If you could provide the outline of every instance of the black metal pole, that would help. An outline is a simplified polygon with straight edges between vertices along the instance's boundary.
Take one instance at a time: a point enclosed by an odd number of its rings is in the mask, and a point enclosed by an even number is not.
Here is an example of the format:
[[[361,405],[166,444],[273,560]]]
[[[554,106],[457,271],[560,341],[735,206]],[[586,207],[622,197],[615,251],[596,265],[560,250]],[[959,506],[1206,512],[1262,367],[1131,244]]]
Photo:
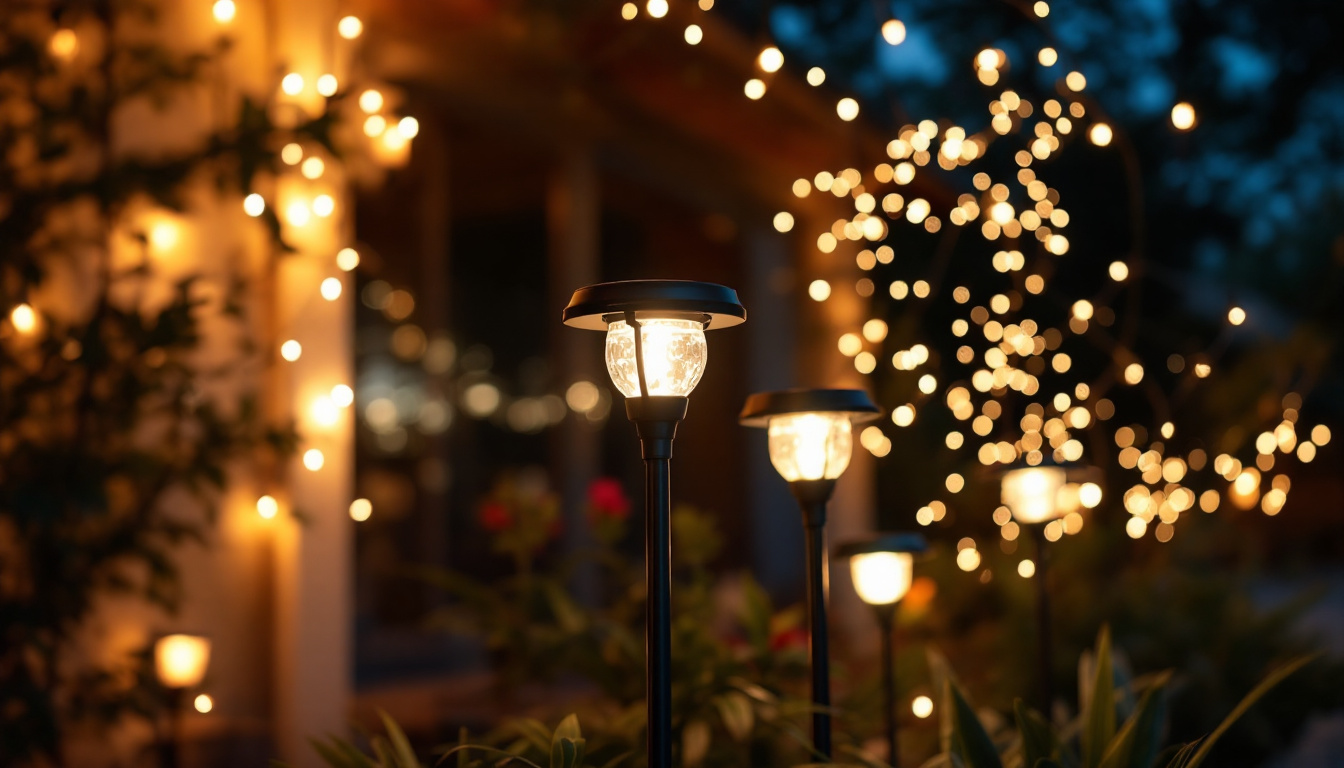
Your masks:
[[[649,768],[672,768],[671,650],[671,598],[670,463],[673,440],[678,423],[686,415],[687,398],[649,396],[626,399],[627,414],[636,425],[645,464],[646,540],[646,662],[647,762]]]
[[[888,763],[895,768],[899,768],[899,757],[897,735],[896,689],[895,680],[894,653],[895,635],[894,630],[895,604],[876,606],[881,637],[882,681],[884,711],[888,751]]]
[[[1025,526],[1031,533],[1036,549],[1036,570],[1035,574],[1037,610],[1038,669],[1042,712],[1049,719],[1054,695],[1053,674],[1052,663],[1053,659],[1052,648],[1051,615],[1049,593],[1047,582],[1046,542],[1043,526],[1038,523]]]
[[[185,695],[185,688],[171,688],[166,690],[167,722],[159,740],[159,762],[160,768],[177,768],[180,764],[180,752],[182,737],[182,718]]]
[[[807,611],[809,624],[809,638],[812,702],[816,710],[813,715],[813,742],[815,750],[828,761],[832,754],[830,704],[829,663],[827,612],[826,608],[829,577],[825,530],[826,507],[834,487],[834,480],[796,481],[790,486],[803,511],[806,547]]]

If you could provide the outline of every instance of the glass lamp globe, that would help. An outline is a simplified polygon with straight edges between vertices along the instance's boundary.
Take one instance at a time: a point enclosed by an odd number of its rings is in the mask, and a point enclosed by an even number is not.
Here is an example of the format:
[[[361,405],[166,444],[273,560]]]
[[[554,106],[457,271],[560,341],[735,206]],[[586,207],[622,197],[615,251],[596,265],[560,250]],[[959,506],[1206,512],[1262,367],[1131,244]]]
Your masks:
[[[770,459],[775,468],[786,481],[836,479],[845,471],[850,461],[852,449],[852,430],[849,413],[821,412],[807,412],[781,415],[770,418],[768,424],[768,443]]]
[[[891,605],[902,599],[908,592],[912,584],[913,564],[913,555],[907,552],[890,552],[879,551],[856,554],[851,557],[851,575],[857,593],[862,600],[871,605]]]
[[[195,687],[204,677],[209,663],[211,644],[207,638],[184,634],[172,634],[160,638],[155,645],[155,665],[157,677],[163,686],[170,689]]]
[[[645,379],[649,396],[688,396],[702,378],[707,362],[707,346],[702,322],[698,320],[667,318],[637,318],[640,329]],[[628,398],[641,397],[638,373],[634,329],[623,319],[609,323],[605,354],[607,369],[616,387]]]
[[[1069,510],[1061,508],[1060,497],[1067,483],[1067,474],[1064,468],[1056,466],[1037,466],[1014,469],[1005,472],[1001,481],[1001,500],[1019,523],[1030,524],[1045,522],[1056,519]]]

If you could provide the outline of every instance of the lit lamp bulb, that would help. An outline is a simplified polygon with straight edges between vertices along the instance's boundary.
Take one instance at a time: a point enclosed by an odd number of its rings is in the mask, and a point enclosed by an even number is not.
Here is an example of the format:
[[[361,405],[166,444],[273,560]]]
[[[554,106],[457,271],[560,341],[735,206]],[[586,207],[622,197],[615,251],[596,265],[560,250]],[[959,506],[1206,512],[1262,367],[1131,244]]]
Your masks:
[[[1057,518],[1061,513],[1059,496],[1066,483],[1066,470],[1061,467],[1038,466],[1010,470],[1004,474],[1001,483],[1001,500],[1019,523],[1030,524],[1046,522]]]
[[[770,418],[768,428],[768,443],[771,462],[786,481],[836,479],[844,472],[850,462],[852,447],[852,427],[847,413],[793,413]]]
[[[203,637],[184,634],[172,634],[160,638],[155,645],[155,669],[159,682],[167,689],[182,689],[191,688],[199,684],[204,677],[209,663],[211,645],[209,640]]]
[[[641,334],[642,357],[647,395],[687,397],[701,379],[707,363],[707,346],[702,322],[695,320],[664,318],[636,318]],[[634,330],[624,319],[610,323],[606,340],[606,365],[614,384],[627,397],[640,397],[641,393]]]
[[[851,573],[856,591],[863,601],[873,606],[890,605],[902,599],[909,591],[913,578],[913,555],[903,552],[872,552],[853,555],[851,559]]]

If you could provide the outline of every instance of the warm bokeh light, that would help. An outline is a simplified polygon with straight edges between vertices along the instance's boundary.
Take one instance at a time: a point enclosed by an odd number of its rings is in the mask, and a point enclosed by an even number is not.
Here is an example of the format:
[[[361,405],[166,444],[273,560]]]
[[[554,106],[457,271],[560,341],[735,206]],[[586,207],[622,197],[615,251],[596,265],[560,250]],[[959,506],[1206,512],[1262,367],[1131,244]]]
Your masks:
[[[70,29],[59,29],[53,34],[48,43],[48,50],[55,57],[64,61],[70,61],[79,51],[79,42],[76,33]]]
[[[161,685],[170,689],[186,689],[198,685],[204,677],[209,663],[211,645],[209,640],[203,637],[184,634],[173,634],[162,637],[156,642],[154,651],[156,675]]]
[[[826,76],[824,70],[819,67],[813,67],[808,70],[806,77],[808,84],[814,86],[819,86],[824,83]]]
[[[782,52],[776,47],[771,46],[762,50],[757,58],[757,64],[764,72],[771,73],[777,72],[783,65],[784,59]]]
[[[1243,324],[1247,318],[1247,314],[1243,308],[1234,306],[1228,311],[1227,316],[1228,322],[1234,326],[1239,326]]]
[[[193,701],[193,707],[198,713],[207,714],[213,710],[214,706],[213,698],[207,694],[198,694]]]
[[[349,509],[349,514],[352,519],[357,522],[362,522],[368,520],[372,513],[372,505],[369,499],[363,498],[358,498],[351,502]]]
[[[902,21],[895,19],[891,19],[883,23],[881,30],[881,34],[884,40],[889,44],[894,46],[902,43],[906,38],[906,27]]]
[[[1095,145],[1101,147],[1107,146],[1111,143],[1113,136],[1113,132],[1110,126],[1105,123],[1095,123],[1089,130],[1089,140]]]
[[[763,97],[766,91],[766,87],[764,82],[757,78],[752,78],[745,83],[744,88],[744,93],[749,99],[758,100]]]
[[[852,121],[857,118],[860,111],[859,103],[855,99],[848,97],[840,99],[837,103],[836,108],[837,115],[844,121]]]
[[[358,252],[352,248],[347,247],[341,249],[336,256],[336,264],[339,269],[347,272],[352,271],[357,268],[360,262],[360,258]]]
[[[232,22],[236,16],[237,8],[234,0],[217,0],[212,7],[212,14],[214,18],[218,23],[225,24]]]
[[[570,385],[566,392],[565,399],[569,407],[577,413],[587,413],[599,405],[601,397],[598,387],[589,381],[580,380]]]
[[[1001,500],[1019,522],[1029,524],[1041,523],[1054,519],[1067,511],[1060,508],[1058,498],[1066,482],[1065,471],[1058,467],[1046,467],[1038,466],[1011,470],[1005,473],[1001,480]]]
[[[1194,107],[1190,104],[1186,102],[1181,102],[1172,107],[1170,116],[1172,125],[1179,131],[1187,131],[1192,129],[1196,123],[1196,113]]]
[[[302,353],[302,346],[298,341],[290,339],[281,344],[280,351],[281,357],[288,362],[293,362],[299,359]]]
[[[1048,67],[1053,66],[1058,60],[1058,55],[1056,50],[1051,47],[1043,47],[1038,52],[1038,63],[1043,66]]]
[[[315,448],[305,451],[302,457],[302,461],[306,469],[316,472],[324,467],[325,461],[325,456],[321,450]]]
[[[284,93],[288,95],[293,96],[300,94],[303,90],[305,86],[305,82],[303,76],[298,73],[291,72],[284,77],[281,82],[281,88]]]
[[[813,300],[819,302],[825,301],[831,294],[831,286],[827,281],[818,279],[809,284],[808,293]]]
[[[273,496],[267,495],[260,496],[256,503],[256,510],[259,516],[265,519],[272,519],[277,515],[279,508],[278,502]]]
[[[774,216],[773,225],[776,230],[781,233],[785,233],[791,231],[794,226],[794,216],[788,212],[779,212]]]
[[[931,698],[925,695],[920,695],[913,699],[911,707],[913,713],[917,718],[924,719],[928,718],[933,712],[934,708],[934,704]]]
[[[361,21],[357,16],[349,15],[340,19],[337,25],[338,34],[343,38],[347,40],[352,40],[359,37],[362,33],[363,29],[363,25]]]
[[[264,213],[266,206],[264,198],[260,194],[252,193],[245,197],[243,205],[245,214],[251,217],[259,217]]]
[[[33,308],[27,303],[21,303],[14,307],[10,313],[10,321],[17,332],[24,334],[32,333],[37,327],[37,315]]]
[[[699,25],[691,24],[684,29],[684,38],[685,42],[691,45],[698,45],[703,39],[703,31]]]
[[[669,10],[669,5],[667,0],[649,0],[646,4],[646,9],[650,16],[654,18],[661,18],[665,17]]]
[[[319,76],[316,82],[316,89],[321,96],[328,97],[334,96],[339,91],[339,83],[337,79],[334,75],[328,73]]]

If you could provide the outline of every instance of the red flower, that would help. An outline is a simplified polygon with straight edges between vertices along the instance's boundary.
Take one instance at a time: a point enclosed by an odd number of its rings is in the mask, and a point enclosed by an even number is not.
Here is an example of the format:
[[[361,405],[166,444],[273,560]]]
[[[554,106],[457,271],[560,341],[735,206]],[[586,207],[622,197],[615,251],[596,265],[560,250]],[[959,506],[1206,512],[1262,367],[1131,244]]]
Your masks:
[[[478,519],[483,528],[492,532],[500,532],[511,528],[513,524],[513,518],[508,508],[502,503],[491,501],[483,504],[478,511]]]
[[[776,652],[790,649],[807,647],[809,634],[800,627],[794,626],[775,633],[770,637],[770,649]]]
[[[591,517],[600,518],[624,519],[628,517],[631,505],[623,487],[620,482],[612,478],[598,478],[591,483],[588,490],[588,500]]]

